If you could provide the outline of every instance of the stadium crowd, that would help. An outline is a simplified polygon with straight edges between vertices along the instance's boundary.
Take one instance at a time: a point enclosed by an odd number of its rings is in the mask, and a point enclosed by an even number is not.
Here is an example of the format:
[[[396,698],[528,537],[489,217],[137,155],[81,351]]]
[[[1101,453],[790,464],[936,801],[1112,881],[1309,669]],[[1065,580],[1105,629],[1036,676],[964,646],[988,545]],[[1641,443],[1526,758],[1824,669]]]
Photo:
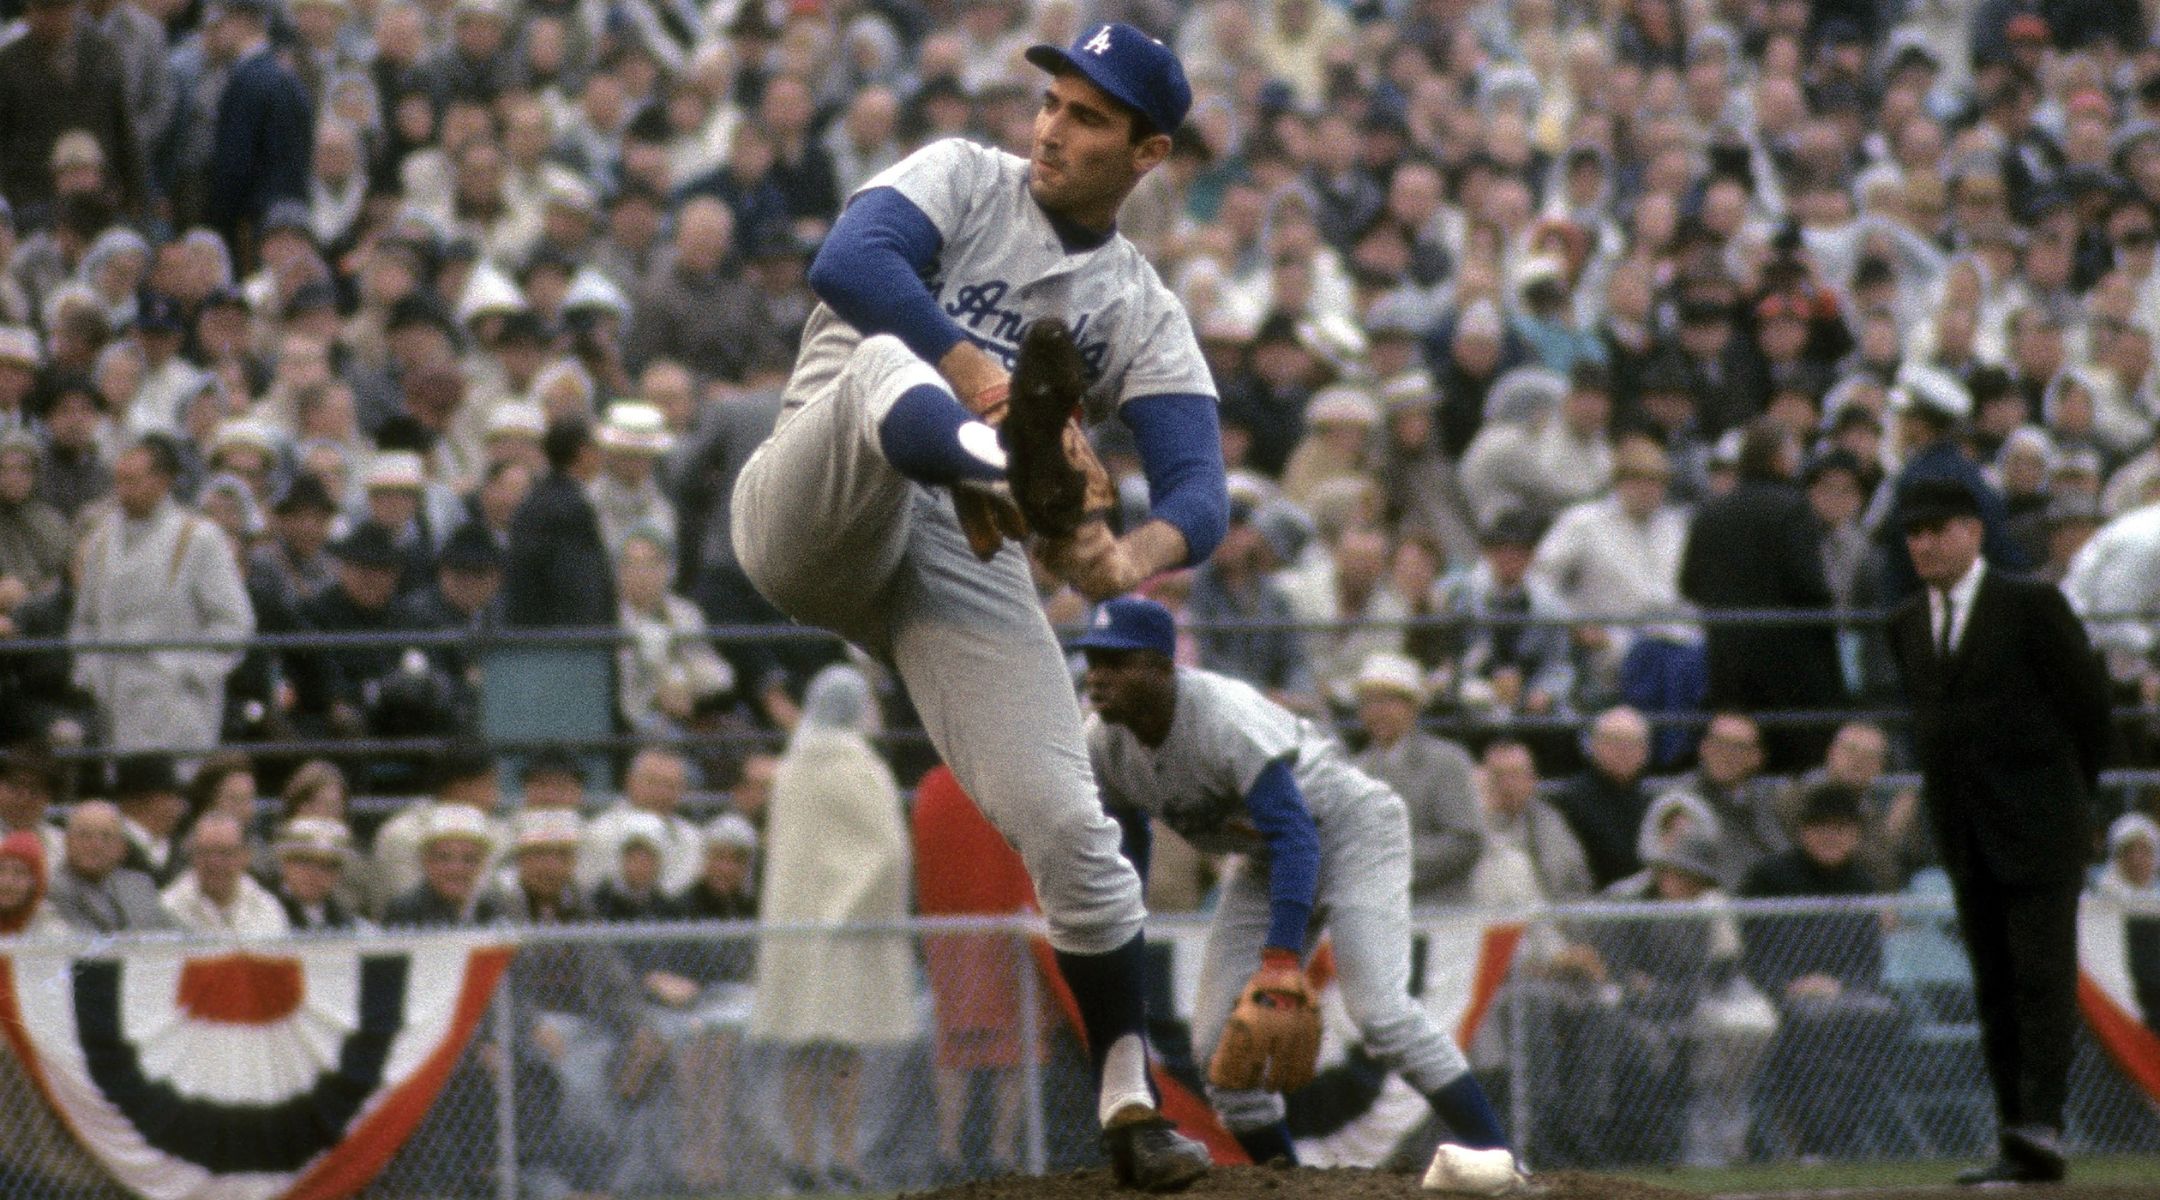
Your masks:
[[[1980,496],[1990,563],[2059,581],[2103,649],[2121,703],[2160,704],[2160,270],[2160,11],[2148,0],[1198,0],[574,0],[7,0],[0,42],[0,572],[0,920],[110,931],[757,915],[754,851],[783,758],[763,751],[819,728],[804,693],[841,655],[803,642],[713,645],[703,628],[780,621],[743,579],[726,531],[732,479],[771,427],[812,294],[807,271],[846,196],[920,144],[963,136],[1026,154],[1038,76],[1019,53],[1098,19],[1129,19],[1177,47],[1196,89],[1192,116],[1120,225],[1184,301],[1219,387],[1232,529],[1210,562],[1149,585],[1194,630],[1180,652],[1344,727],[1415,814],[1418,901],[1865,894],[1903,889],[1931,865],[1916,793],[1884,782],[1903,761],[1897,677],[1875,611],[1915,591],[1897,512],[1913,481],[1952,477]],[[1741,929],[1684,947],[1566,938],[1536,951],[1575,1036],[1612,1046],[1745,977],[1777,1015],[1738,1014],[1717,1083],[1853,1042],[1882,1017],[1865,929],[1824,927],[1839,954],[1806,970]],[[653,743],[623,761],[619,804],[574,754],[526,755],[510,803],[478,735],[481,656],[443,633],[613,628],[616,727]],[[580,949],[604,965],[543,963],[525,981],[620,1045],[644,1028],[632,1001],[678,1007],[754,964],[634,963]],[[2102,890],[2151,892],[2160,831],[2133,797],[2112,811]],[[340,739],[461,734],[418,775],[334,750]],[[1168,909],[1199,904],[1207,866],[1159,841],[1151,897]],[[357,840],[346,793],[432,790]],[[1124,428],[1093,431],[1136,513],[1146,492]],[[324,647],[172,648],[306,632],[380,635]],[[682,809],[694,788],[729,789],[729,810],[699,826]],[[2124,724],[2117,764],[2153,762],[2154,729]],[[245,757],[250,742],[320,741],[324,758]],[[2146,1015],[2160,1008],[2160,945],[2146,945]],[[1813,623],[1730,623],[1733,610],[1816,614]],[[1730,1155],[1733,1132],[1703,1125],[1688,1150]],[[870,669],[874,698],[904,725],[906,704]],[[1057,620],[1085,617],[1075,593],[1044,594]],[[612,1060],[625,1089],[650,1054]]]

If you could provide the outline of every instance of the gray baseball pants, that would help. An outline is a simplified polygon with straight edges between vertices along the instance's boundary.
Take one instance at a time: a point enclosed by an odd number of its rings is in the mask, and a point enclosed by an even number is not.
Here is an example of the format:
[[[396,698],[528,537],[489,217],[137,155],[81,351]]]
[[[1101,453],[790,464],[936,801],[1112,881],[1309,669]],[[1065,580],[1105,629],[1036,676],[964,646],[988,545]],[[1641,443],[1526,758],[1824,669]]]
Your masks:
[[[1140,880],[1120,850],[1120,829],[1102,810],[1084,741],[1082,715],[1065,659],[1041,607],[1025,553],[1010,542],[988,563],[976,559],[956,521],[948,493],[907,480],[882,457],[877,426],[901,394],[920,384],[946,386],[936,372],[890,335],[864,339],[827,391],[783,413],[773,435],[749,458],[733,492],[731,535],[742,566],[760,593],[795,620],[834,631],[895,666],[937,751],[978,806],[1023,857],[1048,922],[1052,946],[1069,953],[1102,954],[1123,945],[1140,931],[1145,915]]]
[[[1464,1054],[1409,992],[1411,849],[1407,813],[1402,801],[1390,792],[1387,803],[1364,806],[1339,821],[1320,827],[1321,860],[1312,928],[1331,934],[1341,1000],[1362,1036],[1367,1053],[1428,1096],[1469,1070]],[[1239,997],[1259,963],[1270,922],[1268,873],[1264,863],[1246,859],[1226,878],[1204,948],[1202,972],[1194,1005],[1193,1036],[1197,1062],[1210,1060]],[[1225,1088],[1208,1085],[1208,1098],[1229,1129],[1241,1133],[1263,1129],[1284,1119],[1285,1101],[1278,1092]]]

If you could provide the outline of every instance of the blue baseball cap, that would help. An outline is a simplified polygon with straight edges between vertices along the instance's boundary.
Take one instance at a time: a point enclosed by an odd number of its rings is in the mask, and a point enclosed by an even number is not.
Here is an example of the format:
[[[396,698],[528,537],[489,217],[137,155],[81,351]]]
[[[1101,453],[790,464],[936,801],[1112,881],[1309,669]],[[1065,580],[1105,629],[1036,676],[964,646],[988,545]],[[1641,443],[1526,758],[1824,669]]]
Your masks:
[[[1097,611],[1088,630],[1075,641],[1075,648],[1083,650],[1150,650],[1172,658],[1175,653],[1175,623],[1168,609],[1155,601],[1133,597],[1124,597],[1107,601]]]
[[[1073,70],[1119,101],[1141,114],[1158,133],[1173,134],[1184,120],[1192,101],[1191,88],[1179,59],[1168,47],[1123,21],[1098,25],[1076,38],[1069,50],[1038,43],[1025,51],[1026,60],[1047,71]]]

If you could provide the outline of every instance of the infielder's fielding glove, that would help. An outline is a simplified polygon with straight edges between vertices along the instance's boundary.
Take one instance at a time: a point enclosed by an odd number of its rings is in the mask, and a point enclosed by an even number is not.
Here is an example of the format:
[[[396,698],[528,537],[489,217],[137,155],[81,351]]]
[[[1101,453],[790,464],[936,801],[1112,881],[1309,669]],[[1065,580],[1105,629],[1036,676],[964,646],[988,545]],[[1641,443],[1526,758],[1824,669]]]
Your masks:
[[[1099,519],[1114,507],[1115,491],[1075,417],[1086,385],[1083,360],[1064,322],[1048,317],[1036,320],[1024,333],[1011,382],[1008,409],[997,426],[1000,442],[1007,454],[1007,477],[1012,499],[1033,533],[1052,539],[1068,537],[1090,519]]]
[[[1208,1068],[1209,1082],[1220,1088],[1247,1090],[1258,1088],[1283,1093],[1297,1090],[1312,1082],[1322,1035],[1318,1007],[1297,956],[1286,949],[1268,949],[1233,1011]]]

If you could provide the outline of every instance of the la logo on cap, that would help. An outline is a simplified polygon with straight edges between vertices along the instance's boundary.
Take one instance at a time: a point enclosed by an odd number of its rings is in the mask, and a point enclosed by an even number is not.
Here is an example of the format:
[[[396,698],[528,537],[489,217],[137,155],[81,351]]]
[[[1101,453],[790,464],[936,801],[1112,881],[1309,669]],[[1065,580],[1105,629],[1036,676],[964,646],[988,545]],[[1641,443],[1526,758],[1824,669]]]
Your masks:
[[[1084,45],[1083,49],[1098,56],[1107,52],[1111,47],[1110,35],[1111,27],[1106,24],[1098,29],[1092,38]]]
[[[1097,610],[1093,623],[1097,628],[1108,627],[1111,623],[1111,614],[1107,608]]]

